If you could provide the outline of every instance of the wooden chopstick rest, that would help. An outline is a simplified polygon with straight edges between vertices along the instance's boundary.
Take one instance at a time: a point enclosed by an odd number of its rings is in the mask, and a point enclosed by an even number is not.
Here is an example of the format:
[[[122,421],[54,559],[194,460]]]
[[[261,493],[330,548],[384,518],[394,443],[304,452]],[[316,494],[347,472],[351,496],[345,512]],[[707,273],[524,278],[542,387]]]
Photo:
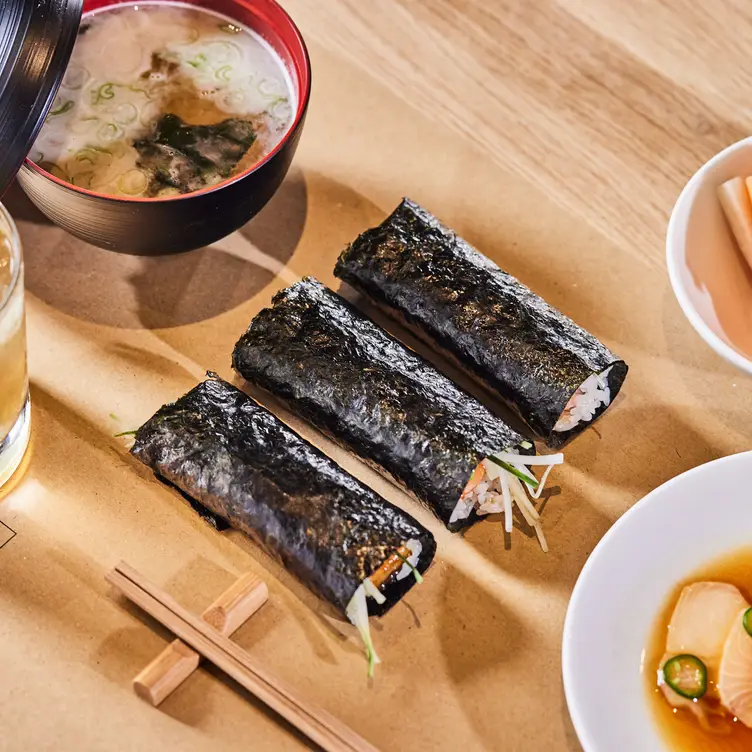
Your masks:
[[[327,752],[378,752],[377,749],[336,718],[298,695],[297,691],[262,667],[245,651],[200,618],[187,611],[177,601],[124,562],[120,562],[115,569],[106,575],[106,579],[126,597],[205,657]]]
[[[133,686],[137,695],[155,707],[159,705],[198,668],[200,655],[179,639],[175,640],[134,678]],[[266,584],[250,573],[240,578],[202,613],[202,618],[223,635],[228,637],[233,633],[268,600],[268,589]]]

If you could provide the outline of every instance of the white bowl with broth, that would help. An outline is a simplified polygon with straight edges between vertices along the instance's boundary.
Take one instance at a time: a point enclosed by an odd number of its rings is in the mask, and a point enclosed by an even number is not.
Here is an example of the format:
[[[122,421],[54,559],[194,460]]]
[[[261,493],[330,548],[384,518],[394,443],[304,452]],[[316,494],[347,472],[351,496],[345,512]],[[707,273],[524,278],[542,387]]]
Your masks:
[[[680,748],[676,739],[686,740],[687,728],[667,727],[653,692],[649,691],[655,676],[655,633],[661,628],[678,586],[690,580],[710,577],[728,582],[729,564],[715,564],[746,547],[747,567],[737,571],[749,572],[750,583],[733,581],[752,597],[752,539],[752,505],[745,490],[752,472],[752,451],[710,462],[672,479],[642,499],[609,530],[588,559],[573,592],[565,620],[562,661],[565,692],[571,717],[585,752],[659,752]],[[699,737],[694,748],[734,752],[741,749],[738,739],[708,741]]]
[[[54,103],[18,178],[30,198],[49,218],[88,242],[118,251],[149,254],[176,252],[207,245],[239,228],[265,205],[285,176],[300,138],[310,95],[310,61],[301,35],[285,11],[273,0],[215,0],[179,2],[135,2],[127,0],[86,0],[76,47]]]
[[[743,371],[752,374],[752,271],[737,247],[720,205],[716,189],[730,178],[752,176],[752,138],[747,138],[726,148],[701,167],[683,189],[672,212],[667,231],[667,265],[672,288],[685,316],[704,341],[719,355]]]

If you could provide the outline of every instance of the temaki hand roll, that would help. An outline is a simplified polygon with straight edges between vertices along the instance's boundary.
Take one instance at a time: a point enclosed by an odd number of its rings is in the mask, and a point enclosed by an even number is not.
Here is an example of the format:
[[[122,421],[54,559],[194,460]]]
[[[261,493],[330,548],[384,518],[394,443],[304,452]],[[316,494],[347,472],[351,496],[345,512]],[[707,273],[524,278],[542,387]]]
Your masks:
[[[505,272],[412,201],[407,199],[379,226],[365,232],[340,255],[334,274],[370,298],[379,307],[412,329],[415,334],[448,355],[466,371],[500,397],[549,447],[558,447],[585,429],[608,408],[621,388],[629,368],[598,340],[551,306],[515,278]]]
[[[418,581],[433,559],[436,547],[434,536],[408,514],[381,498],[237,388],[212,376],[174,403],[163,407],[137,431],[132,453],[159,475],[254,540],[316,594],[331,603],[359,629],[369,655],[369,674],[377,660],[370,637],[368,615],[383,615]]]
[[[275,295],[272,307],[261,311],[235,346],[233,365],[242,376],[284,400],[290,409],[391,477],[429,507],[452,532],[462,529],[490,512],[504,512],[507,531],[511,532],[513,502],[537,533],[545,551],[546,545],[535,508],[526,495],[525,486],[536,499],[546,479],[536,480],[529,466],[560,464],[562,456],[535,457],[534,446],[432,366],[315,279],[307,278]]]

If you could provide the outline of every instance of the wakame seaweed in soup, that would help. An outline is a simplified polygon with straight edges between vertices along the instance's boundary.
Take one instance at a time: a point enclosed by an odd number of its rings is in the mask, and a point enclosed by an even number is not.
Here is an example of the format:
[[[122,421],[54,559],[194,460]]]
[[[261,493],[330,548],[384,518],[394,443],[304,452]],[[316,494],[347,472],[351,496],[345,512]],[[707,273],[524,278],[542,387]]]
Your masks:
[[[213,186],[255,164],[276,146],[290,127],[295,109],[293,88],[284,66],[266,42],[252,32],[206,10],[168,5],[132,4],[87,14],[61,88],[30,156],[32,160],[57,177],[76,186],[115,196],[159,197],[189,193]]]
[[[240,390],[212,375],[174,403],[165,405],[137,431],[132,454],[185,494],[249,536],[315,593],[332,604],[358,627],[367,647],[372,666],[377,659],[371,643],[367,615],[381,615],[399,601],[432,562],[436,547],[434,537],[414,519],[369,489]]]
[[[165,188],[173,188],[182,193],[192,192],[230,177],[240,161],[257,138],[251,122],[238,119],[229,119],[215,125],[190,126],[175,115],[165,115],[156,125],[153,132],[133,144],[139,155],[137,166],[150,176],[149,195],[158,196]]]

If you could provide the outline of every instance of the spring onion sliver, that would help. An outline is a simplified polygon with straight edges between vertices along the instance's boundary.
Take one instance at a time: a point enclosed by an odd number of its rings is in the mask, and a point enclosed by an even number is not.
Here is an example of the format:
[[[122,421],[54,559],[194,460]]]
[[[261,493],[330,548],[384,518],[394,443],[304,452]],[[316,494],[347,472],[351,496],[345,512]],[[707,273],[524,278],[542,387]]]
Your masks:
[[[405,559],[398,551],[397,556],[404,561],[403,565],[396,574],[396,580],[399,581],[407,577],[412,573],[417,572],[416,568],[423,550],[423,544],[418,539],[411,539],[404,545],[410,551],[410,555]],[[417,577],[415,582],[418,582]]]
[[[225,65],[218,69],[215,73],[216,78],[221,81],[228,82],[230,81],[230,74],[232,70],[231,66]]]
[[[666,683],[679,695],[688,699],[699,699],[707,692],[707,669],[704,663],[696,656],[689,654],[682,654],[673,657],[666,662],[663,667],[663,673]]]
[[[406,566],[410,568],[415,578],[417,584],[423,584],[423,577],[417,569],[409,560],[398,553],[399,558],[403,561]]]
[[[60,106],[50,111],[50,116],[56,116],[65,114],[74,108],[74,102],[69,100]]]
[[[92,91],[92,101],[94,105],[99,104],[101,101],[114,99],[115,94],[114,89],[115,83],[110,82],[100,86],[97,90]]]
[[[537,480],[534,478],[525,474],[509,463],[499,459],[493,455],[489,455],[486,459],[501,467],[527,484],[536,487],[539,485]]]

